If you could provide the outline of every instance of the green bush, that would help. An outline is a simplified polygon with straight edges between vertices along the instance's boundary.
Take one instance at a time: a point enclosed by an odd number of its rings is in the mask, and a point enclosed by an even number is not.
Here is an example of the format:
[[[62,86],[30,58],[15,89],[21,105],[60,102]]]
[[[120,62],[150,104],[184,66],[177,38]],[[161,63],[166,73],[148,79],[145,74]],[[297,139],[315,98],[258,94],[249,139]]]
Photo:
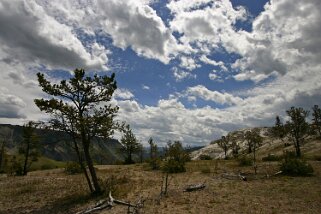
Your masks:
[[[186,172],[185,163],[190,160],[190,156],[189,155],[183,147],[181,143],[182,142],[176,141],[174,143],[170,142],[168,142],[167,147],[164,149],[166,150],[165,155],[165,160],[163,164],[162,170],[165,172],[170,173]]]
[[[253,162],[252,159],[245,156],[244,156],[239,159],[238,160],[240,166],[252,166]]]
[[[202,168],[201,172],[205,174],[211,173],[211,169],[209,167],[205,167],[203,168]]]
[[[161,167],[161,162],[160,158],[154,158],[149,160],[148,159],[149,166],[150,166],[152,170],[159,170]]]
[[[285,151],[283,155],[284,159],[293,159],[297,158],[296,153],[295,151]]]
[[[300,159],[294,158],[285,158],[285,159],[281,164],[280,169],[285,175],[298,176],[308,176],[312,174],[313,174],[314,170],[313,170],[312,166],[305,161]]]
[[[185,163],[186,162],[177,161],[173,159],[171,159],[164,161],[164,164],[162,168],[163,171],[169,173],[175,173],[186,172]]]
[[[112,175],[104,179],[98,179],[99,182],[101,186],[105,193],[105,194],[109,194],[110,191],[113,196],[121,196],[126,195],[128,191],[127,192],[128,186],[126,189],[126,184],[128,184],[132,185],[129,178],[125,175],[121,176],[116,175]]]
[[[76,162],[67,162],[65,168],[65,170],[64,170],[66,174],[70,174],[70,175],[74,174],[78,174],[83,172],[82,171],[80,164]]]
[[[212,157],[208,155],[203,154],[199,156],[199,159],[202,160],[212,160]]]
[[[7,166],[5,170],[6,173],[10,176],[22,176],[23,174],[23,167],[20,160],[14,156],[13,156]]]
[[[278,156],[273,154],[269,154],[268,156],[262,158],[262,161],[279,161],[283,158],[280,156]]]

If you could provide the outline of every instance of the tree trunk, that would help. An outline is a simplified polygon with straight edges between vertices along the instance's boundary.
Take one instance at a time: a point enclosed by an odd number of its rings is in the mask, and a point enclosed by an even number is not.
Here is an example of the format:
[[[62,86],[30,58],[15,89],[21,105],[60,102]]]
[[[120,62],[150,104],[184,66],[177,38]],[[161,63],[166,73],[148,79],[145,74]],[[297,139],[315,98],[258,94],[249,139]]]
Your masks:
[[[25,153],[25,158],[23,170],[23,174],[21,175],[25,175],[23,176],[27,175],[27,170],[28,172],[27,167],[29,155],[30,143],[31,142],[27,142],[27,147]]]
[[[128,164],[132,164],[133,163],[132,158],[132,154],[131,149],[129,149],[128,158]]]
[[[300,143],[301,142],[297,141],[295,146],[296,150],[296,155],[299,159],[301,156]]]
[[[93,183],[94,189],[93,193],[96,194],[97,194],[101,193],[101,189],[99,184],[95,169],[93,165],[93,162],[90,155],[89,150],[89,142],[83,142],[83,145],[84,153],[87,164],[91,177],[91,179]]]
[[[73,139],[76,153],[78,158],[78,163],[79,161],[80,166],[83,171],[84,174],[89,187],[91,193],[93,193],[94,192],[92,184],[90,179],[86,168],[81,157],[81,155],[79,149],[79,148],[75,139]]]
[[[254,166],[255,176],[257,174],[257,170],[256,159],[256,147],[254,144],[253,155],[253,162]]]
[[[0,171],[1,171],[3,163],[2,164],[4,157],[4,155],[5,151],[4,153],[5,147],[5,141],[3,141],[1,145],[0,156]]]

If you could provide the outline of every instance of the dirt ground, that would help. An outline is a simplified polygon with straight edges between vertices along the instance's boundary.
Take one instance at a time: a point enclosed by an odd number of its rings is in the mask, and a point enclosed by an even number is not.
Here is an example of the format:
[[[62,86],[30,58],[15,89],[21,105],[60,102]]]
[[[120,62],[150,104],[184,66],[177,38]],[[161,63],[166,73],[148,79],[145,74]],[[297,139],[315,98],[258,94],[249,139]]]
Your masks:
[[[242,181],[238,179],[228,179],[221,175],[234,174],[241,172],[251,174],[254,170],[250,167],[241,167],[233,160],[213,160],[209,161],[192,161],[187,164],[187,172],[169,175],[169,181],[168,194],[158,201],[163,175],[160,171],[150,171],[146,165],[142,164],[127,166],[97,166],[99,176],[103,187],[112,190],[114,198],[134,203],[141,196],[145,201],[144,206],[139,213],[175,213],[179,214],[192,213],[290,213],[321,213],[321,162],[315,161],[310,162],[314,169],[314,176],[308,177],[298,177],[278,176],[266,178],[266,174],[272,174],[278,171],[278,162],[259,162],[258,176],[250,175],[248,181]],[[76,213],[92,206],[101,199],[107,198],[107,194],[98,198],[89,197],[85,180],[82,175],[65,175],[62,169],[31,172],[27,177],[8,177],[0,174],[0,213]],[[99,213],[112,214],[127,213],[127,206],[116,205],[111,209],[102,211]],[[182,192],[187,185],[201,183],[206,185],[205,189],[193,192]]]

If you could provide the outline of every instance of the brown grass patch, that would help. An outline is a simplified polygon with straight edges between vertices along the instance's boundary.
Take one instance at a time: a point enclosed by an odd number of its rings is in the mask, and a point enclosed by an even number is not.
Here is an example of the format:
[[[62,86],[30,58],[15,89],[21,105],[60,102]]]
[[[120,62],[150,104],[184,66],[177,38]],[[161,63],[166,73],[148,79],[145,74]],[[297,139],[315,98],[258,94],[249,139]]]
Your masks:
[[[278,163],[271,163],[259,162],[258,178],[246,182],[238,180],[228,180],[221,177],[221,173],[236,173],[241,172],[253,173],[253,167],[239,167],[237,162],[232,160],[211,160],[209,161],[195,161],[187,163],[187,172],[170,175],[168,194],[157,203],[163,175],[160,171],[146,171],[143,165],[119,166],[97,166],[99,176],[102,181],[106,181],[111,178],[115,179],[115,198],[133,202],[140,196],[146,199],[143,213],[235,213],[320,213],[321,207],[321,162],[315,161],[309,162],[314,166],[315,175],[311,177],[287,177],[283,176],[266,179],[262,179],[263,176],[278,171]],[[0,213],[74,213],[93,205],[99,198],[94,199],[89,197],[86,182],[82,175],[66,175],[60,170],[31,172],[27,177],[0,177]],[[197,183],[206,183],[206,189],[193,192],[182,192],[185,186]],[[112,210],[106,210],[100,213],[126,213],[127,207],[116,205]]]

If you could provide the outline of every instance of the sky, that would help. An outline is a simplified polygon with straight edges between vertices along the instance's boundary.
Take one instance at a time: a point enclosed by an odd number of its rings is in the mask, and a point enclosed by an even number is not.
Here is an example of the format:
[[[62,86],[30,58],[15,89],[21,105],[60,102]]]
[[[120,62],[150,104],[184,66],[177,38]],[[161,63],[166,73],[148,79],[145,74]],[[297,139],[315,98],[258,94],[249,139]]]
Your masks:
[[[179,140],[186,145],[201,146],[234,130],[248,127],[273,126],[276,114],[286,119],[285,111],[293,106],[309,109],[315,104],[321,105],[321,0],[315,0],[178,0],[38,0],[0,0],[0,123],[22,124],[30,120],[45,120],[49,117],[38,110],[34,103],[35,98],[47,97],[41,90],[37,83],[36,72],[43,72],[49,80],[54,82],[70,78],[74,68],[84,68],[89,74],[110,75],[115,72],[118,88],[111,102],[120,107],[117,119],[129,123],[138,139],[145,145],[150,137],[160,144],[164,144],[170,140]]]

